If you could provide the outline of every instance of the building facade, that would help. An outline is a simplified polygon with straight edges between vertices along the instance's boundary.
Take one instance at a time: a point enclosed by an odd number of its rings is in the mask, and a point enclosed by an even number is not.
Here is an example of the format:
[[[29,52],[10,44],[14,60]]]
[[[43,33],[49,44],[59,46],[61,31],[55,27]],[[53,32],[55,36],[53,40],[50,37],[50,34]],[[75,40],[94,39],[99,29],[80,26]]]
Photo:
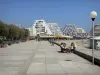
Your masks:
[[[87,38],[88,37],[88,33],[77,33],[76,38]]]
[[[94,24],[94,36],[100,36],[100,24],[96,24],[95,26]],[[93,29],[92,27],[89,33],[89,36],[92,36],[93,34]]]
[[[72,36],[76,36],[77,32],[75,25],[76,24],[68,24],[64,27],[63,32],[63,34],[66,35]]]
[[[52,33],[52,34],[56,35],[54,34],[62,35],[63,34],[61,30],[61,29],[57,23],[47,23],[48,26]]]
[[[34,24],[33,25],[34,34],[36,35],[39,34],[52,34],[52,33],[44,20],[35,20]]]
[[[83,28],[76,28],[77,32],[77,33],[76,37],[79,38],[87,38],[88,34],[88,32],[87,34]]]
[[[76,28],[78,34],[79,33],[85,33],[85,30],[82,28]]]
[[[25,28],[29,30],[29,35],[31,36],[35,35],[33,33],[33,28],[32,27],[30,28]]]
[[[30,36],[36,36],[38,34],[51,34],[49,35],[53,34],[57,34],[62,35],[62,33],[61,29],[58,25],[57,23],[46,23],[45,20],[35,20],[34,24],[33,22],[32,28],[26,28],[29,29],[30,33]]]

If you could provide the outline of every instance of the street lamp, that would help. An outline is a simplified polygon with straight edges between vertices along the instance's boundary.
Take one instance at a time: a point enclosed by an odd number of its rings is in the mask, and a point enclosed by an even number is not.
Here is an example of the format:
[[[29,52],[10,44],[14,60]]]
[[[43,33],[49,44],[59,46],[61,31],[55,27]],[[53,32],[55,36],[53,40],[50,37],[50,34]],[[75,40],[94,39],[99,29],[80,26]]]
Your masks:
[[[98,14],[94,11],[93,10],[90,14],[91,20],[92,18],[92,23],[93,33],[93,37],[92,40],[93,38],[93,42],[92,55],[92,64],[94,64],[94,21],[97,15]]]

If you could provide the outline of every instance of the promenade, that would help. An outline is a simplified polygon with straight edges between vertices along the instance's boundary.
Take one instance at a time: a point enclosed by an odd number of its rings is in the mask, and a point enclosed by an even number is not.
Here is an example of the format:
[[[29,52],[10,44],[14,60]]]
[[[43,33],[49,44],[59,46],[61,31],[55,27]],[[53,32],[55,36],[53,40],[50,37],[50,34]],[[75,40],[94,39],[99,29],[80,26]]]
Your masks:
[[[88,61],[72,53],[68,54],[70,53],[59,53],[60,49],[57,45],[51,46],[49,42],[45,41],[38,42],[34,40],[35,41],[30,41],[23,43],[17,44],[11,45],[13,46],[9,46],[6,48],[0,48],[0,75],[100,75],[100,67],[96,66],[97,65],[92,65],[91,62]]]
[[[87,48],[89,47],[89,41],[87,40],[62,40],[57,43],[65,42],[67,45],[68,46],[70,46],[71,42],[73,42],[77,44],[77,49],[76,50],[85,54],[92,56],[92,49]],[[94,54],[95,58],[100,59],[100,50],[94,50]]]

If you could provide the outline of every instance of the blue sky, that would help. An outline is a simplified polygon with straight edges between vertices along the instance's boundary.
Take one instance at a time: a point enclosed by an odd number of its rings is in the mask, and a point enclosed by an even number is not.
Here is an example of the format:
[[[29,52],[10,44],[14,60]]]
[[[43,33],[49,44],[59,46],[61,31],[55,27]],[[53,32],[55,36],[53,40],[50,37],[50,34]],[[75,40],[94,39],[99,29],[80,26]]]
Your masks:
[[[1,20],[9,24],[22,24],[23,27],[31,27],[32,25],[36,19],[43,19],[47,22],[55,22],[59,24],[59,26],[63,28],[66,24],[75,24],[77,28],[78,27],[81,27],[85,29],[87,31],[89,31],[92,26],[91,24],[90,13],[93,10],[97,12],[98,14],[98,15],[95,21],[95,24],[100,24],[100,0],[0,0],[0,20]]]

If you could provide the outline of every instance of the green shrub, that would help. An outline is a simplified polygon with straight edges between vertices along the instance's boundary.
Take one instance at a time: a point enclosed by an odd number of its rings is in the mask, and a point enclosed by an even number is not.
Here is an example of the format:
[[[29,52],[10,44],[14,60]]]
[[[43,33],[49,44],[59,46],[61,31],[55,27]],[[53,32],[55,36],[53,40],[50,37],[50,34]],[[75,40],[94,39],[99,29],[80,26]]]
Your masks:
[[[3,40],[0,40],[0,44],[4,43],[3,42]]]
[[[8,45],[12,45],[12,41],[10,41],[9,40]]]

